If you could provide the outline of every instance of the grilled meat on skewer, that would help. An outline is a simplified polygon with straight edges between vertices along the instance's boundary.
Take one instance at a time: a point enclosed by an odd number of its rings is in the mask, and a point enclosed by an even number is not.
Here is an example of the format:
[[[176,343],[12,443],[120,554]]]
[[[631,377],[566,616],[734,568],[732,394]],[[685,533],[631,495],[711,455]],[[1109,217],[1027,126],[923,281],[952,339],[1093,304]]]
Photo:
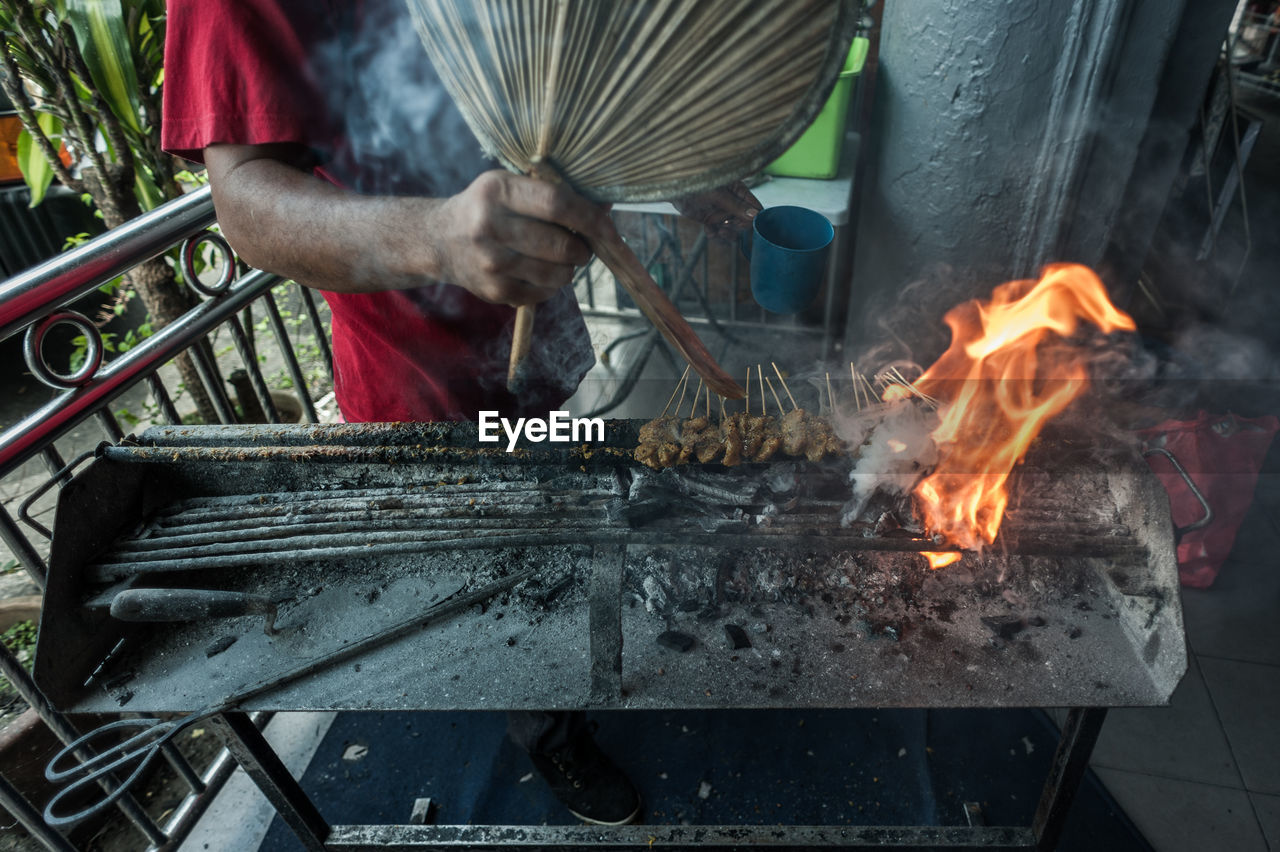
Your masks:
[[[695,447],[695,455],[699,463],[706,464],[719,460],[726,450],[723,422],[720,426],[713,426],[708,428],[699,439]]]
[[[673,417],[662,417],[643,425],[640,430],[640,440],[634,454],[636,460],[654,469],[670,467],[696,460],[704,464],[719,462],[727,466],[735,466],[744,461],[767,462],[780,451],[789,456],[804,456],[810,461],[819,461],[826,456],[843,453],[845,449],[826,418],[796,408],[780,420],[774,417],[739,413],[728,415],[717,425],[704,415],[680,421]]]
[[[743,419],[744,427],[744,457],[749,457],[751,461],[762,462],[770,460],[782,447],[782,436],[776,418],[770,415],[759,416],[745,415]]]
[[[639,434],[639,443],[634,454],[636,460],[654,469],[658,469],[674,465],[680,454],[679,437],[679,422],[676,417],[662,416],[641,426]]]
[[[671,416],[662,416],[642,425],[639,431],[639,441],[640,445],[649,444],[661,444],[669,441],[679,442],[678,418]]]
[[[845,452],[845,446],[836,435],[829,420],[821,417],[808,417],[805,455],[808,460],[813,462],[820,461],[824,455],[838,455]]]
[[[715,434],[717,430],[711,427],[709,418],[704,416],[690,418],[684,421],[681,430],[681,445],[678,460],[678,464],[684,464],[693,458],[699,444],[709,432]]]
[[[724,440],[725,452],[721,463],[730,467],[740,464],[743,458],[744,443],[740,427],[739,416],[735,414],[727,417],[721,422],[721,430]]]
[[[791,456],[798,456],[804,454],[809,435],[809,423],[812,419],[804,409],[794,408],[784,416],[780,426],[783,441],[782,448],[785,454]]]

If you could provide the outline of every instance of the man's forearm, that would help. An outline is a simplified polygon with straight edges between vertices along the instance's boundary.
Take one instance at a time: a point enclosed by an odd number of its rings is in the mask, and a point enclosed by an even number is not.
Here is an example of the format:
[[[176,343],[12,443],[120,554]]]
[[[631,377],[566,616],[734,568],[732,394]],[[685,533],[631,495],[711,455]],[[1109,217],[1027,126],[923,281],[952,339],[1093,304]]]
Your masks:
[[[338,292],[364,292],[421,286],[441,277],[441,259],[431,240],[425,238],[443,201],[429,198],[370,197],[351,193],[277,159],[266,157],[219,162],[212,148],[209,165],[216,207],[223,232],[241,257],[249,264],[293,279],[306,286]]]

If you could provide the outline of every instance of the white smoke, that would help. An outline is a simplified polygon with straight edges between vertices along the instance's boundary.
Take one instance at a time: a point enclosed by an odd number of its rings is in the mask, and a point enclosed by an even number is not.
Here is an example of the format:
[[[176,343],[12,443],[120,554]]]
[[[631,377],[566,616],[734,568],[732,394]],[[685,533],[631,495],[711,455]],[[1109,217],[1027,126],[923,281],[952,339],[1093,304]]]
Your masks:
[[[848,526],[865,512],[873,497],[879,493],[904,500],[921,478],[931,470],[938,460],[938,449],[931,436],[938,423],[938,415],[932,408],[915,399],[873,405],[860,411],[839,413],[834,419],[836,434],[858,454],[858,460],[850,474],[852,496],[841,521]]]

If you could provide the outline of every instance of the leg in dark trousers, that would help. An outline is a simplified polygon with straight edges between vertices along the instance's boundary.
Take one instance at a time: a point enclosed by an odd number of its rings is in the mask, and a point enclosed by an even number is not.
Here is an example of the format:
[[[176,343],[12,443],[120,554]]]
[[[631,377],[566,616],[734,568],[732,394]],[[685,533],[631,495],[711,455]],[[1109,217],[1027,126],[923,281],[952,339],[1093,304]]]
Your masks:
[[[634,821],[639,814],[641,805],[639,794],[626,776],[598,747],[593,738],[595,723],[588,724],[582,711],[509,711],[507,719],[508,734],[517,745],[527,751],[531,761],[546,781],[554,795],[577,817],[589,823],[604,825],[621,825]]]
[[[586,731],[586,719],[583,711],[509,711],[507,715],[507,732],[514,743],[528,753],[551,754],[564,748]]]

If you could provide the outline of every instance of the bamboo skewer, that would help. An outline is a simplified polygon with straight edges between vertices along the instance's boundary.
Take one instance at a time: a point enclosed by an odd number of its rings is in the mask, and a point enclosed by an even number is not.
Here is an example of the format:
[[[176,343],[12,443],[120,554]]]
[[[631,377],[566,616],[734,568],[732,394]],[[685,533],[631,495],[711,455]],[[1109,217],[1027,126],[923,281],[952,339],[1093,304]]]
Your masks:
[[[677,391],[683,386],[687,378],[690,367],[687,365],[671,395],[666,405],[662,411],[660,417],[664,417],[670,407],[671,403],[674,399]]]
[[[680,398],[676,405],[674,416],[678,419],[687,387],[687,383],[682,380],[681,387]],[[687,376],[687,370],[685,374]]]
[[[825,375],[826,384],[828,395],[828,400],[831,412],[834,416],[835,409],[834,398],[831,385],[829,371]]]
[[[768,384],[769,389],[774,397],[780,415],[783,413],[784,409],[770,379],[766,376],[766,381]]]
[[[879,396],[875,388],[865,374],[859,372],[859,377],[864,387],[864,391],[868,400],[868,406],[878,404],[879,400]]]
[[[907,380],[895,366],[889,366],[876,377],[886,389],[891,385],[903,388],[909,394],[936,408],[942,404],[935,398],[923,392],[913,383]]]
[[[704,383],[700,377],[698,387],[692,401],[690,413],[690,418],[695,417],[697,403],[702,391]]]
[[[899,383],[920,399],[936,407],[940,407],[940,402],[935,398],[923,392],[912,382],[905,379],[895,366],[890,368],[892,374]]]
[[[758,382],[760,386],[760,417],[769,417],[769,408],[764,398],[764,371],[760,369],[760,365],[755,365],[755,378]]]
[[[796,403],[776,363],[771,361],[771,365],[774,371],[783,387],[793,406],[793,409],[798,409],[799,407]]]

